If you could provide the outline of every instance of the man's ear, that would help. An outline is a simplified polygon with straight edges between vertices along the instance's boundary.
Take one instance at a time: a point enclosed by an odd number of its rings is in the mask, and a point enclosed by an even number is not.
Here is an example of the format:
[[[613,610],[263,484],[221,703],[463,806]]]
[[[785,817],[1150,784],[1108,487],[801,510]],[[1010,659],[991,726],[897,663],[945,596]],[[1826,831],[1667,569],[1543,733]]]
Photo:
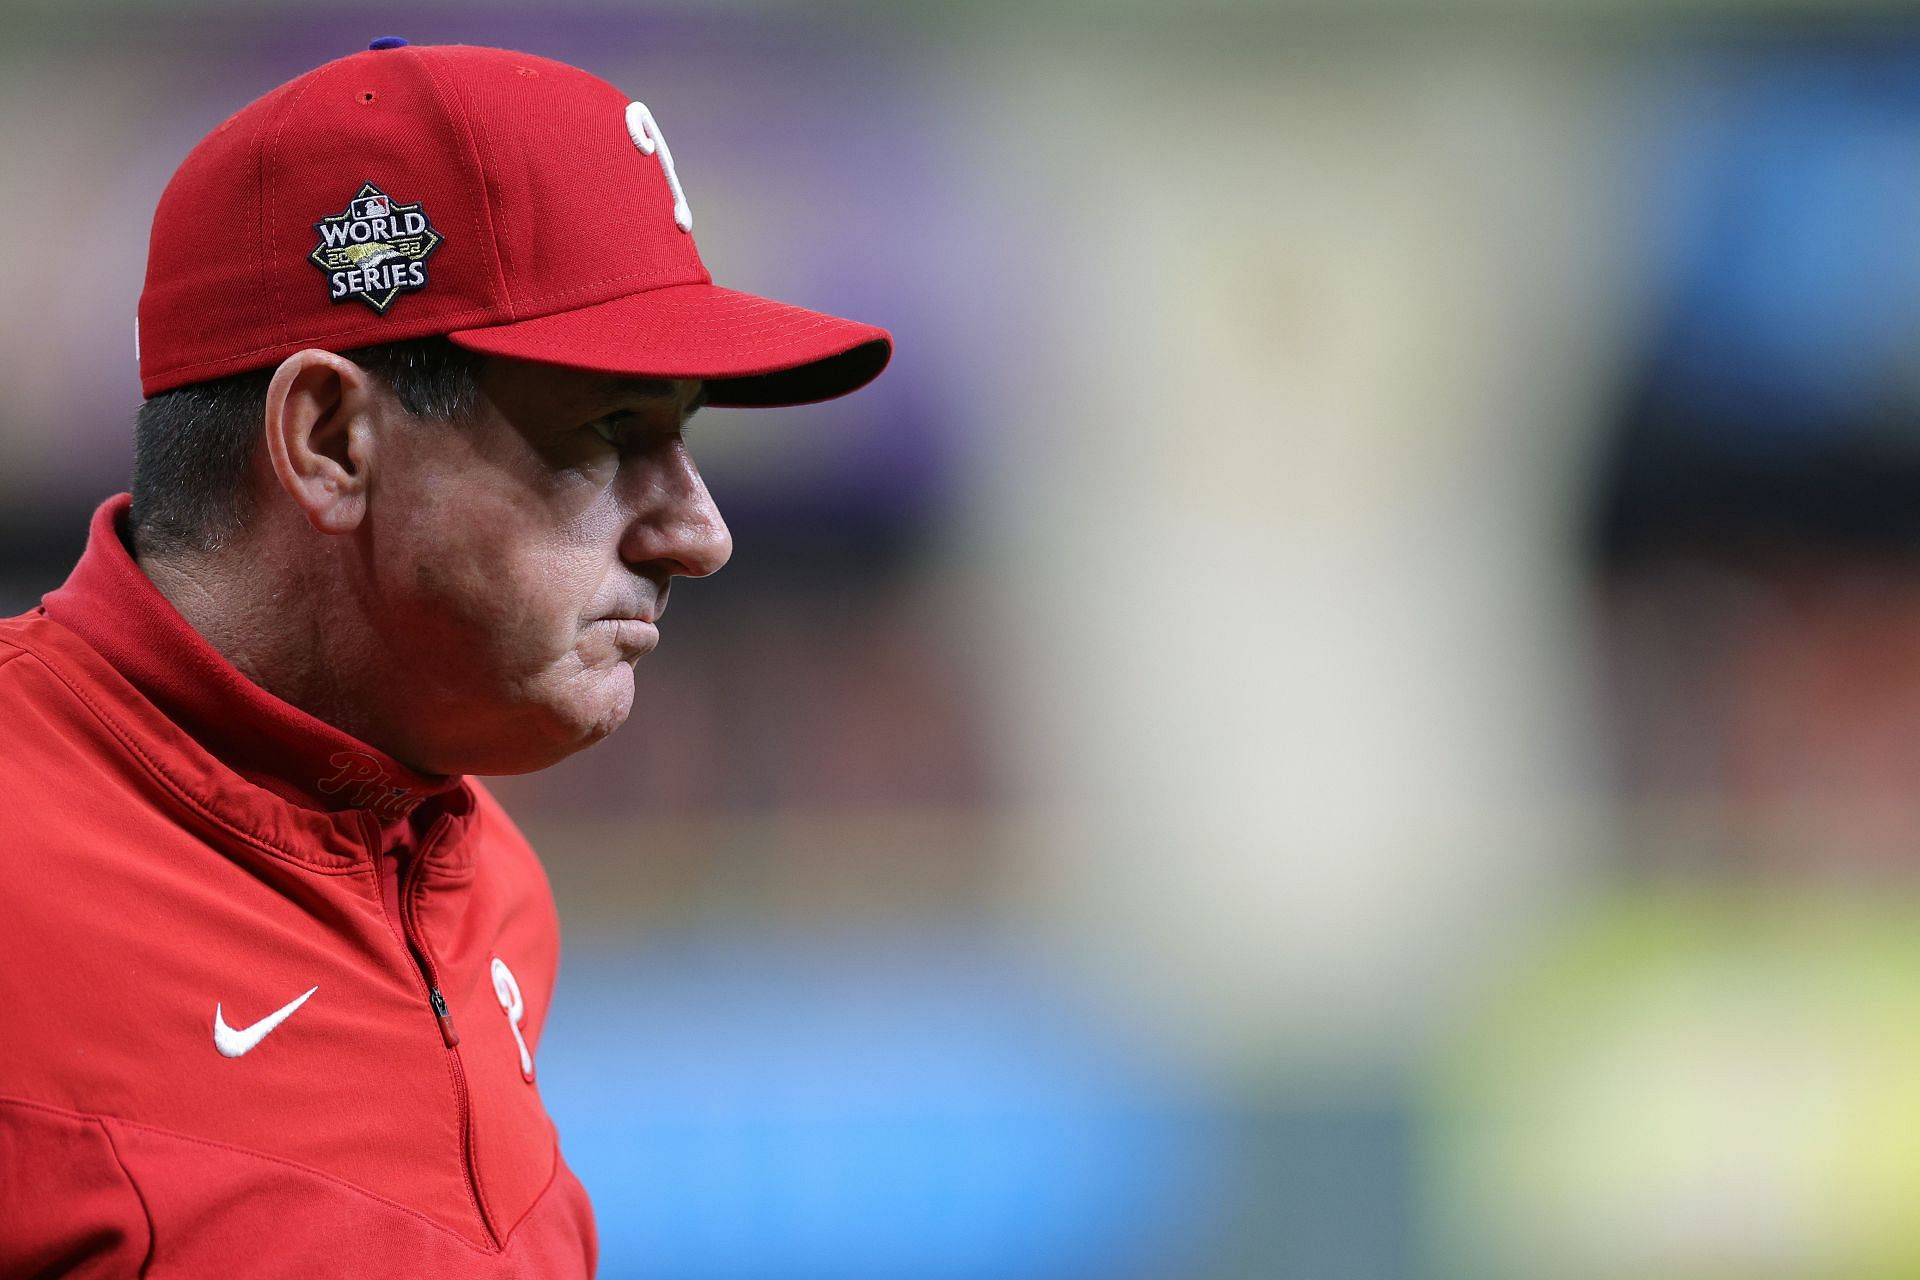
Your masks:
[[[375,444],[374,420],[378,383],[358,365],[334,353],[307,348],[288,357],[277,367],[267,392],[263,424],[267,454],[279,485],[317,531],[333,534],[351,532],[364,520]]]

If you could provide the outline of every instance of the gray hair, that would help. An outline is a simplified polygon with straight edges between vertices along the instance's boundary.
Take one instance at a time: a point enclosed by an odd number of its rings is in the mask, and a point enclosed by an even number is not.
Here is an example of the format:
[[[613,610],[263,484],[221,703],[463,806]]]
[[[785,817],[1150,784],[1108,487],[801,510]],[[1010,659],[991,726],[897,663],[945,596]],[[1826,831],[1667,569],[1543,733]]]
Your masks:
[[[137,410],[130,529],[136,554],[205,553],[219,550],[244,527],[253,512],[248,473],[261,438],[267,390],[275,370],[268,368],[178,388],[146,399]],[[435,337],[346,351],[342,355],[385,382],[409,414],[442,421],[458,421],[472,413],[478,402],[480,373],[486,358],[457,347],[444,338]]]

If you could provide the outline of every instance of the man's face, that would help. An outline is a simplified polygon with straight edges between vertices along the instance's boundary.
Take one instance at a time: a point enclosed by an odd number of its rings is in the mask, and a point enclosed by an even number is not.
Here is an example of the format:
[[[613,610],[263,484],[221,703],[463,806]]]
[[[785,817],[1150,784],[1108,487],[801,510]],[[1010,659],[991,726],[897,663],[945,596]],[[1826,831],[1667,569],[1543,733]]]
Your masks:
[[[412,744],[410,764],[438,772],[515,773],[541,768],[607,736],[627,718],[634,698],[634,663],[654,648],[671,577],[712,574],[728,560],[732,541],[682,439],[682,427],[697,405],[700,383],[623,379],[528,362],[494,359],[481,376],[482,399],[471,421],[445,423],[409,418],[386,391],[364,543],[379,660],[391,665],[385,679],[411,722],[398,727]]]

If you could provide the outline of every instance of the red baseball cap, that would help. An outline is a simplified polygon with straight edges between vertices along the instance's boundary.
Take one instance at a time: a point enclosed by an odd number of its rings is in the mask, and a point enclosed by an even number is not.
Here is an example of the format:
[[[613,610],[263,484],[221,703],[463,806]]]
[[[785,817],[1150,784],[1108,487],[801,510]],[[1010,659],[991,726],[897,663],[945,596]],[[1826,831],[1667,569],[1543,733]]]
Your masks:
[[[512,51],[463,46],[416,46],[385,36],[365,52],[330,62],[262,96],[217,127],[181,163],[156,210],[136,336],[145,395],[276,364],[304,347],[340,350],[436,335],[477,352],[628,376],[703,379],[713,405],[760,406],[808,403],[851,393],[877,376],[891,356],[891,336],[883,329],[714,286],[691,236],[692,216],[665,139],[647,107],[584,70]]]

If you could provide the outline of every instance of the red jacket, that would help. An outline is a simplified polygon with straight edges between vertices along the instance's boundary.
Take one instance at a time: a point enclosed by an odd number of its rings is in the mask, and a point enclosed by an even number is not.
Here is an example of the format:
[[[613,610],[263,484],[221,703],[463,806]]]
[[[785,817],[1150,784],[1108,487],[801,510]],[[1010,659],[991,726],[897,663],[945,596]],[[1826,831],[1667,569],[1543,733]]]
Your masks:
[[[471,779],[425,777],[255,687],[208,645],[148,582],[123,545],[124,494],[96,513],[87,550],[68,582],[28,615],[0,621],[0,1205],[0,1276],[575,1277],[592,1273],[596,1244],[585,1192],[563,1163],[535,1083],[533,1059],[555,978],[559,936],[549,888],[535,855],[491,795]]]

